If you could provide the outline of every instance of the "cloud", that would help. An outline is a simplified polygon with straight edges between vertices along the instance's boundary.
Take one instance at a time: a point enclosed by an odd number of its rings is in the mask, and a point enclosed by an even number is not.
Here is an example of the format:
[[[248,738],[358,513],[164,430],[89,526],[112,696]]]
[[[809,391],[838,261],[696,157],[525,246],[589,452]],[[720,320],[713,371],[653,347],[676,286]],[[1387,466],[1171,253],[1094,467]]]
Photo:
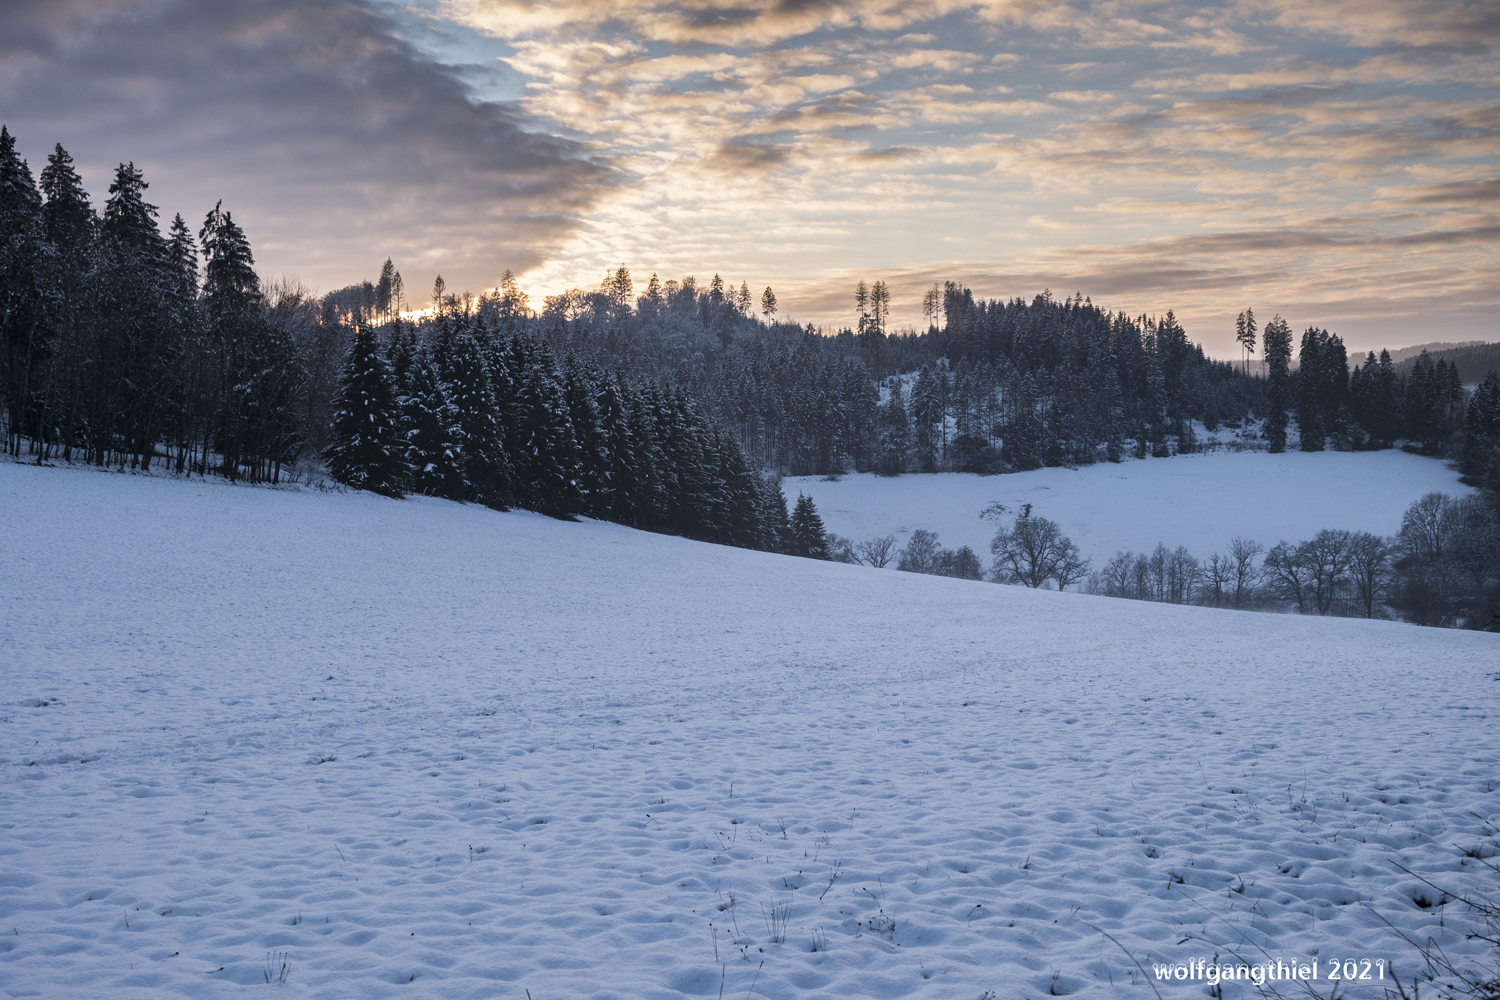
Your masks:
[[[250,227],[262,260],[321,276],[343,257],[394,253],[410,274],[442,270],[452,286],[489,284],[501,265],[525,272],[533,296],[589,285],[623,260],[642,273],[720,273],[778,289],[785,313],[820,323],[848,313],[839,284],[852,275],[914,282],[969,277],[989,295],[1079,289],[1134,312],[1174,307],[1209,324],[1232,302],[1343,310],[1361,318],[1472,316],[1500,288],[1500,247],[1493,238],[1500,139],[1493,0],[1246,0],[1191,8],[1165,0],[765,0],[417,0],[416,7],[372,7],[379,0],[115,0],[24,0],[7,12],[0,54],[0,101],[31,116],[11,118],[34,160],[58,137],[83,159],[96,189],[115,159],[144,160],[158,202],[201,210],[222,195]],[[896,295],[896,322],[917,321],[922,284]],[[513,104],[483,104],[468,87],[519,95]]]
[[[752,174],[762,174],[766,171],[785,167],[788,157],[788,146],[750,143],[723,143],[704,161],[705,168],[718,173],[729,175]]]
[[[1399,202],[1411,206],[1493,210],[1500,209],[1500,179],[1488,179],[1400,189],[1383,193],[1394,194]]]
[[[1493,51],[1500,36],[1500,8],[1488,0],[1326,0],[1312,5],[1299,0],[1251,0],[1255,5],[1273,16],[1278,24],[1298,31],[1345,38],[1356,45],[1368,47],[1399,46],[1417,48],[1444,48],[1462,51]]]
[[[545,134],[539,123],[515,107],[473,99],[458,67],[439,65],[401,38],[397,25],[360,0],[97,0],[10,0],[0,36],[0,106],[35,164],[58,141],[73,153],[96,200],[102,199],[114,163],[130,159],[145,170],[152,197],[168,216],[179,211],[192,222],[221,198],[246,228],[264,273],[294,272],[324,288],[373,276],[387,254],[403,268],[410,288],[441,270],[454,287],[490,285],[505,267],[526,268],[566,243],[599,196],[614,183],[613,171],[576,142]]]

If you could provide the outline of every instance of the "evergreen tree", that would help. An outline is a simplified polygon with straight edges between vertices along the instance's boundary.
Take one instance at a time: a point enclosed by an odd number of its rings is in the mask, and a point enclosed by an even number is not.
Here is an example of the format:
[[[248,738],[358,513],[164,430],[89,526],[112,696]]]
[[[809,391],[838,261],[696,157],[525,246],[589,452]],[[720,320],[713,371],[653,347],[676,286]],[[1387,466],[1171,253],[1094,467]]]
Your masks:
[[[197,248],[192,233],[180,214],[175,215],[169,231],[168,258],[173,270],[178,277],[184,297],[190,299],[197,294],[198,286]]]
[[[1405,413],[1405,437],[1419,444],[1425,454],[1435,454],[1439,449],[1444,436],[1443,429],[1444,394],[1433,359],[1424,349],[1411,365],[1402,394]]]
[[[84,359],[90,354],[85,338],[93,318],[84,307],[97,287],[99,273],[96,240],[98,220],[70,155],[58,144],[41,175],[41,188],[47,199],[41,214],[47,241],[56,253],[50,269],[53,306],[50,337],[37,343],[32,355],[32,367],[46,366],[47,373],[34,416],[44,455],[50,444],[60,445],[71,458],[71,447],[79,433],[79,404],[86,388]],[[60,377],[63,368],[71,370],[65,385]]]
[[[912,415],[915,419],[914,456],[921,472],[937,472],[938,450],[938,426],[944,419],[942,380],[941,370],[934,371],[929,365],[920,371],[912,393]]]
[[[110,196],[105,203],[102,224],[103,233],[118,245],[128,248],[149,258],[165,256],[165,246],[156,223],[157,207],[144,201],[144,192],[149,186],[132,163],[119,164],[114,182],[109,187]]]
[[[902,398],[901,379],[895,376],[891,381],[892,386],[889,401],[882,409],[879,457],[877,470],[881,475],[898,476],[906,472],[906,458],[910,438],[908,415]]]
[[[1291,380],[1289,370],[1291,354],[1291,328],[1278,314],[1265,328],[1263,336],[1263,356],[1267,366],[1268,407],[1264,431],[1271,453],[1280,453],[1285,451],[1289,406],[1291,402]]]
[[[761,301],[761,310],[764,317],[769,320],[775,316],[778,308],[777,303],[777,299],[771,287],[767,286],[762,294]]]
[[[1326,375],[1322,350],[1326,341],[1326,332],[1310,326],[1302,336],[1299,358],[1299,367],[1295,377],[1296,397],[1296,414],[1302,452],[1324,451],[1325,428],[1323,392]]]
[[[751,468],[738,445],[728,433],[717,431],[712,434],[712,449],[718,460],[715,471],[723,500],[719,531],[716,540],[723,543],[750,549],[770,550],[774,548],[773,537],[766,529],[761,509],[760,478]]]
[[[211,450],[218,450],[221,471],[232,478],[240,476],[246,448],[250,446],[250,401],[247,394],[257,360],[257,343],[263,335],[263,301],[251,246],[243,231],[222,208],[222,201],[208,214],[199,232],[200,251],[206,260],[202,293],[208,338],[210,386],[206,408],[213,414],[213,449],[206,442],[202,450],[205,464]]]
[[[455,428],[463,486],[462,499],[502,509],[515,501],[516,492],[513,471],[503,447],[500,416],[484,354],[471,335],[465,332],[454,337],[448,355],[447,377],[448,395],[456,416]]]
[[[823,523],[811,498],[799,493],[799,498],[790,517],[790,554],[806,557],[827,560],[829,556],[827,549],[826,534]]]
[[[303,441],[303,430],[295,408],[306,376],[288,332],[269,322],[260,322],[255,329],[256,334],[249,343],[240,384],[235,387],[243,409],[244,454],[252,481],[279,482],[281,467],[295,459]],[[393,432],[395,418],[394,387],[386,369],[384,386],[388,405],[385,432]],[[402,454],[398,438],[392,436],[392,445],[399,462]],[[403,481],[398,476],[394,486],[398,491]],[[375,359],[384,364],[375,346]]]
[[[1441,413],[1442,432],[1446,439],[1462,431],[1465,415],[1466,395],[1456,362],[1446,365],[1440,360],[1437,379]]]
[[[651,391],[637,387],[627,395],[629,410],[629,428],[634,461],[630,463],[630,476],[628,489],[630,513],[634,526],[655,530],[665,530],[675,489],[675,480],[663,451],[658,424],[658,409]]]
[[[688,407],[686,399],[680,393],[655,393],[656,424],[662,451],[668,471],[667,512],[668,529],[694,538],[711,538],[719,528],[714,517],[714,498],[719,486],[706,451],[706,430]]]
[[[579,481],[584,497],[584,512],[596,518],[608,518],[612,503],[611,460],[609,437],[604,426],[599,403],[602,391],[599,385],[599,374],[570,356],[564,364],[562,374],[564,396],[579,455]]]
[[[409,394],[411,387],[411,369],[420,348],[415,331],[407,331],[398,321],[392,325],[391,338],[387,351],[387,363],[392,374],[393,382],[398,396]]]
[[[787,554],[795,554],[795,550],[786,497],[779,479],[766,476],[762,481],[760,490],[763,530],[770,544],[767,550]]]
[[[47,335],[51,257],[44,235],[41,200],[28,164],[16,153],[14,138],[0,125],[0,332],[4,336],[7,421],[7,452],[19,457],[23,434],[36,438],[44,435],[37,406],[34,376],[52,351]]]
[[[1500,432],[1500,377],[1492,369],[1470,398],[1466,412],[1460,470],[1470,481],[1480,484],[1487,484],[1493,476],[1500,473]]]
[[[77,253],[87,247],[93,238],[96,219],[80,177],[74,169],[72,158],[59,143],[41,174],[41,189],[47,198],[42,213],[48,240],[62,252]]]
[[[569,414],[569,410],[551,354],[544,344],[519,337],[512,344],[511,360],[518,382],[515,400],[516,433],[508,452],[517,483],[517,502],[529,508],[553,515],[564,516],[583,512],[584,500],[581,484],[581,457]]]
[[[399,418],[391,375],[381,355],[372,332],[359,330],[347,358],[336,403],[338,409],[333,424],[334,443],[325,453],[331,475],[337,481],[358,489],[399,497],[410,470],[398,427]]]
[[[450,402],[430,355],[422,348],[410,352],[406,367],[405,386],[397,401],[400,412],[400,432],[410,473],[410,489],[414,492],[451,499],[466,499],[466,492],[459,447],[456,442],[460,432],[457,410]]]
[[[1245,356],[1245,370],[1248,375],[1248,358],[1253,355],[1256,345],[1257,327],[1252,308],[1238,315],[1236,326],[1236,340],[1243,349]]]
[[[1321,396],[1323,408],[1323,425],[1327,434],[1334,439],[1336,448],[1348,450],[1351,417],[1349,409],[1349,371],[1347,350],[1341,338],[1337,335],[1324,331],[1319,353],[1321,365]]]
[[[385,321],[389,321],[392,317],[393,307],[393,293],[396,274],[391,258],[387,258],[382,266],[380,274],[375,286],[375,308]]]
[[[5,126],[0,125],[0,238],[8,237],[21,232],[40,219],[42,212],[42,200],[29,166],[16,151],[14,138]]]
[[[259,301],[261,296],[259,279],[254,269],[254,259],[250,244],[242,228],[233,221],[231,213],[222,210],[222,200],[206,217],[198,235],[205,261],[203,293],[208,302],[222,311],[237,311]],[[110,223],[106,212],[106,230]]]
[[[613,374],[606,374],[600,381],[597,399],[597,410],[600,429],[604,436],[607,459],[608,494],[599,498],[601,507],[596,515],[624,525],[638,524],[641,513],[651,505],[647,497],[649,477],[638,467],[641,459],[637,452],[631,421],[633,405],[626,397]]]
[[[1402,403],[1400,381],[1393,362],[1387,349],[1381,351],[1373,377],[1367,370],[1367,380],[1369,404],[1369,420],[1365,425],[1380,448],[1388,448],[1393,446],[1400,433]]]

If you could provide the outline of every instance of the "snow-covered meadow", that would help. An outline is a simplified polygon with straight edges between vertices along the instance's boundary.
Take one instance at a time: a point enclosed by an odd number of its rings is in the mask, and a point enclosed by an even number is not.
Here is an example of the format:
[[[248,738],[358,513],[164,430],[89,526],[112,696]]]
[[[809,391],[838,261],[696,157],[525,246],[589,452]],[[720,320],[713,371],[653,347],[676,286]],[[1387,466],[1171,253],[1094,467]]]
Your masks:
[[[1419,970],[1396,929],[1466,959],[1486,957],[1463,913],[1396,865],[1445,885],[1468,885],[1500,822],[1500,753],[1494,744],[1500,636],[1373,622],[1235,613],[1052,593],[807,561],[438,501],[269,489],[0,464],[0,775],[0,993],[11,997],[240,997],[247,986],[288,996],[506,998],[1146,996],[1152,963],[1235,957],[1319,961],[1324,996],[1330,960],[1391,960],[1403,976]],[[1154,983],[1162,996],[1207,996],[1203,980]],[[1380,995],[1375,979],[1348,995]]]
[[[1464,496],[1472,492],[1444,462],[1398,451],[1364,452],[1212,453],[991,476],[958,473],[893,477],[854,473],[830,482],[820,477],[789,478],[783,484],[791,502],[802,492],[813,498],[828,530],[857,541],[890,534],[903,544],[913,529],[936,531],[945,547],[969,546],[987,562],[995,530],[1029,502],[1035,514],[1055,521],[1097,568],[1119,549],[1149,553],[1157,544],[1184,545],[1201,559],[1221,550],[1237,535],[1270,545],[1305,540],[1326,527],[1394,535],[1409,504],[1432,491]],[[982,519],[981,512],[997,502],[1009,510],[1000,521]]]

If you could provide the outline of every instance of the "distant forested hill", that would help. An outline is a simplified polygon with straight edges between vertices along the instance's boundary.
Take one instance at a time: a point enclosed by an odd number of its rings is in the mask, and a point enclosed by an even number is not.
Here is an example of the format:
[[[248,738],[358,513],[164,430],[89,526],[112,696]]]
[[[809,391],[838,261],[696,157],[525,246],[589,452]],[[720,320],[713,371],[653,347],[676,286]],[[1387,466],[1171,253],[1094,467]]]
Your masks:
[[[1486,375],[1492,371],[1500,373],[1500,343],[1486,343],[1478,340],[1461,344],[1445,344],[1437,343],[1408,348],[1391,354],[1403,376],[1408,373],[1413,362],[1425,349],[1434,363],[1440,360],[1446,361],[1450,367],[1456,367],[1463,385],[1477,385],[1483,382]]]
[[[140,169],[120,163],[100,211],[60,144],[36,177],[0,124],[0,429],[9,455],[278,483],[290,469],[385,493],[413,492],[567,516],[582,515],[752,547],[791,547],[776,476],[957,471],[997,473],[1196,452],[1201,431],[1227,426],[1258,438],[1268,451],[1366,450],[1408,445],[1430,455],[1463,456],[1464,472],[1479,483],[1500,476],[1500,383],[1466,394],[1455,365],[1422,353],[1402,372],[1388,354],[1351,357],[1336,332],[1241,313],[1235,325],[1244,356],[1265,359],[1265,377],[1207,356],[1169,309],[1154,317],[1106,311],[1081,294],[987,301],[955,281],[932,285],[924,296],[925,331],[894,328],[885,281],[851,288],[849,326],[824,331],[779,317],[775,293],[714,277],[636,281],[623,264],[597,287],[548,296],[538,311],[508,271],[491,293],[453,292],[439,276],[422,308],[409,307],[404,280],[389,259],[377,278],[317,297],[291,281],[261,285],[248,235],[219,202],[195,228],[179,215],[163,230]]]

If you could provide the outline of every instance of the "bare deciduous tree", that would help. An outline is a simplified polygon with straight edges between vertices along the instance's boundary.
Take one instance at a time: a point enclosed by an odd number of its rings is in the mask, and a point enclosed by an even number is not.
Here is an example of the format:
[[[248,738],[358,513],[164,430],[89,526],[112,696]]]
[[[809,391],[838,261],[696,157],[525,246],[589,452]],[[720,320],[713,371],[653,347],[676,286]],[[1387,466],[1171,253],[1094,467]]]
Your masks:
[[[825,535],[825,545],[828,557],[832,561],[850,564],[859,564],[861,560],[856,553],[856,547],[850,539],[828,531]]]
[[[1298,546],[1297,555],[1305,568],[1315,608],[1320,616],[1331,613],[1341,585],[1346,584],[1349,560],[1350,532],[1324,529],[1317,534],[1313,539]]]
[[[1067,586],[1087,576],[1091,567],[1091,560],[1081,557],[1077,547],[1067,539],[1063,539],[1065,550],[1054,571],[1053,576],[1057,583],[1059,592],[1065,590]]]
[[[865,564],[875,568],[884,568],[895,558],[896,550],[896,541],[895,536],[887,536],[867,540],[858,544],[856,550],[858,558]]]
[[[1057,524],[1045,518],[1031,516],[1029,504],[1024,506],[1011,528],[1002,528],[996,535],[990,547],[995,558],[995,579],[999,582],[1018,582],[1033,588],[1039,588],[1050,579],[1059,580],[1059,589],[1087,574],[1090,561],[1080,559],[1076,546],[1061,533]]]
[[[1359,532],[1350,537],[1350,575],[1354,585],[1357,602],[1368,618],[1372,618],[1375,605],[1384,592],[1391,579],[1391,558],[1394,548],[1387,540],[1368,532]]]
[[[1230,585],[1234,579],[1234,563],[1231,557],[1215,552],[1210,558],[1206,567],[1206,577],[1208,584],[1208,592],[1204,597],[1215,607],[1222,607]]]
[[[1267,553],[1263,567],[1279,597],[1296,602],[1299,614],[1304,611],[1310,584],[1309,571],[1298,549],[1283,541],[1279,543]]]
[[[1253,597],[1255,587],[1260,578],[1260,572],[1255,563],[1256,558],[1264,551],[1260,544],[1251,540],[1237,537],[1230,543],[1229,556],[1233,564],[1233,605],[1237,608]]]
[[[1105,595],[1113,597],[1133,597],[1133,569],[1135,562],[1135,557],[1132,553],[1121,551],[1111,558],[1102,572],[1102,579]]]
[[[933,573],[940,550],[939,539],[935,533],[922,529],[915,529],[901,554],[897,569],[904,571],[919,573]]]

